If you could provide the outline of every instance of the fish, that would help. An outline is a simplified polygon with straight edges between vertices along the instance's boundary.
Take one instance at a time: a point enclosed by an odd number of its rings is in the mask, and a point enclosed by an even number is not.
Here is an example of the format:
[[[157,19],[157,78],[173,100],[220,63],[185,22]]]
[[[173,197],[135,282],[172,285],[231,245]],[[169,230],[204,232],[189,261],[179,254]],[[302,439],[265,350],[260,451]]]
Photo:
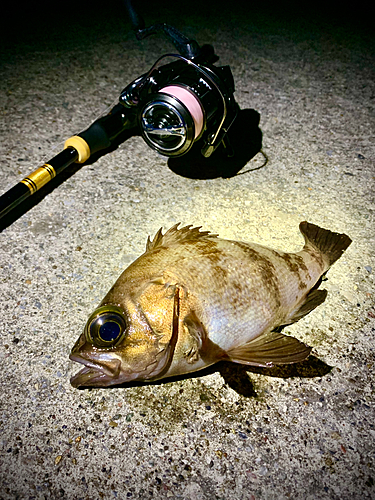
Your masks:
[[[70,380],[73,387],[105,387],[137,381],[150,382],[198,371],[222,360],[258,367],[271,367],[275,364],[285,364],[301,362],[309,356],[312,348],[293,337],[282,333],[282,328],[299,320],[325,301],[328,291],[318,288],[324,275],[353,241],[345,234],[336,233],[304,221],[298,226],[306,242],[300,252],[288,253],[252,243],[222,239],[217,235],[190,225],[179,228],[181,223],[176,224],[163,234],[161,227],[152,240],[148,237],[145,252],[124,271],[89,318],[82,333],[72,349],[69,359],[84,365]]]

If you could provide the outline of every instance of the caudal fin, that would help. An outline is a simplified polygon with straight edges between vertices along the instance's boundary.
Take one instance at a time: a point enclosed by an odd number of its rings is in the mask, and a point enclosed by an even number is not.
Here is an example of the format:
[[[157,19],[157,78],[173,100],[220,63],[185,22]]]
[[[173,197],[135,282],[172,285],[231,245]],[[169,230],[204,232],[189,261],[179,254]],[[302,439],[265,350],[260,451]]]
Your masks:
[[[346,234],[337,233],[321,228],[318,226],[305,221],[300,223],[299,228],[305,239],[305,248],[308,247],[313,248],[319,252],[327,263],[328,268],[341,257],[342,253],[348,248],[352,241]]]

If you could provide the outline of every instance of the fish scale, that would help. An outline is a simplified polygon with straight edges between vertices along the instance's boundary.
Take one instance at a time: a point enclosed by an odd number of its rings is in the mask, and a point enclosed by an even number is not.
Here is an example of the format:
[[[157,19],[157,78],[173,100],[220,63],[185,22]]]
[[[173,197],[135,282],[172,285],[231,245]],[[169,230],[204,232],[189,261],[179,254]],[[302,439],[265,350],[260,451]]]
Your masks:
[[[215,235],[191,226],[179,227],[178,223],[163,234],[161,228],[152,240],[148,238],[145,252],[124,271],[89,319],[83,332],[73,348],[69,358],[85,365],[71,380],[73,386],[105,386],[122,384],[135,380],[150,381],[194,372],[221,360],[257,366],[267,366],[303,361],[312,349],[294,338],[281,333],[282,327],[299,320],[324,301],[328,293],[318,288],[321,278],[352,242],[347,235],[332,232],[307,222],[302,222],[299,228],[305,239],[304,249],[297,253],[286,253],[256,244],[220,239]]]

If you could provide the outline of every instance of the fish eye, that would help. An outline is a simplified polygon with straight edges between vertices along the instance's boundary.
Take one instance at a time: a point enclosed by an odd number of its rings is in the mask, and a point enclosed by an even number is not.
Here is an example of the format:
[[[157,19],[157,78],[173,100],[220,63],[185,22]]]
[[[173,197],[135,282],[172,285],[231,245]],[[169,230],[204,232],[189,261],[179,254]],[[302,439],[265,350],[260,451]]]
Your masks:
[[[121,340],[123,339],[126,329],[126,322],[124,313],[121,308],[110,304],[97,308],[93,313],[86,324],[85,331],[87,341],[98,347],[111,347],[117,344]]]

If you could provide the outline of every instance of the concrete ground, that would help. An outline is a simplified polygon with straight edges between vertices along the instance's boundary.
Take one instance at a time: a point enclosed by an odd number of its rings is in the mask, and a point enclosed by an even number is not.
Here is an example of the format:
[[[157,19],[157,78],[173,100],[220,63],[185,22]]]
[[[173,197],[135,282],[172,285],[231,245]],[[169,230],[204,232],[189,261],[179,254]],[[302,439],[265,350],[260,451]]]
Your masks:
[[[131,137],[114,150],[81,168],[74,168],[42,193],[41,197],[5,218],[0,236],[1,305],[0,499],[230,499],[369,499],[375,497],[374,362],[375,309],[374,304],[375,242],[374,205],[374,42],[366,12],[352,5],[353,12],[307,10],[246,6],[231,2],[224,10],[208,4],[178,7],[162,2],[157,13],[142,11],[147,23],[166,21],[202,43],[213,44],[222,64],[230,64],[236,84],[235,98],[244,112],[238,155],[243,160],[226,170],[169,162],[154,153],[139,137]],[[109,389],[73,389],[68,381],[79,367],[67,358],[88,317],[125,267],[143,252],[147,236],[180,221],[200,225],[227,238],[257,242],[288,251],[298,250],[303,242],[297,226],[302,219],[351,236],[353,244],[328,274],[326,303],[285,331],[314,347],[312,357],[300,364],[284,368],[252,369],[230,364],[218,365],[193,377],[153,384]],[[65,139],[87,127],[101,113],[114,103],[125,85],[147,70],[159,56],[174,49],[160,36],[137,42],[117,1],[106,2],[107,12],[89,13],[67,9],[60,16],[13,7],[13,17],[3,19],[0,91],[0,189],[3,193],[60,150]],[[251,150],[260,137],[255,114],[259,112],[263,154]]]

